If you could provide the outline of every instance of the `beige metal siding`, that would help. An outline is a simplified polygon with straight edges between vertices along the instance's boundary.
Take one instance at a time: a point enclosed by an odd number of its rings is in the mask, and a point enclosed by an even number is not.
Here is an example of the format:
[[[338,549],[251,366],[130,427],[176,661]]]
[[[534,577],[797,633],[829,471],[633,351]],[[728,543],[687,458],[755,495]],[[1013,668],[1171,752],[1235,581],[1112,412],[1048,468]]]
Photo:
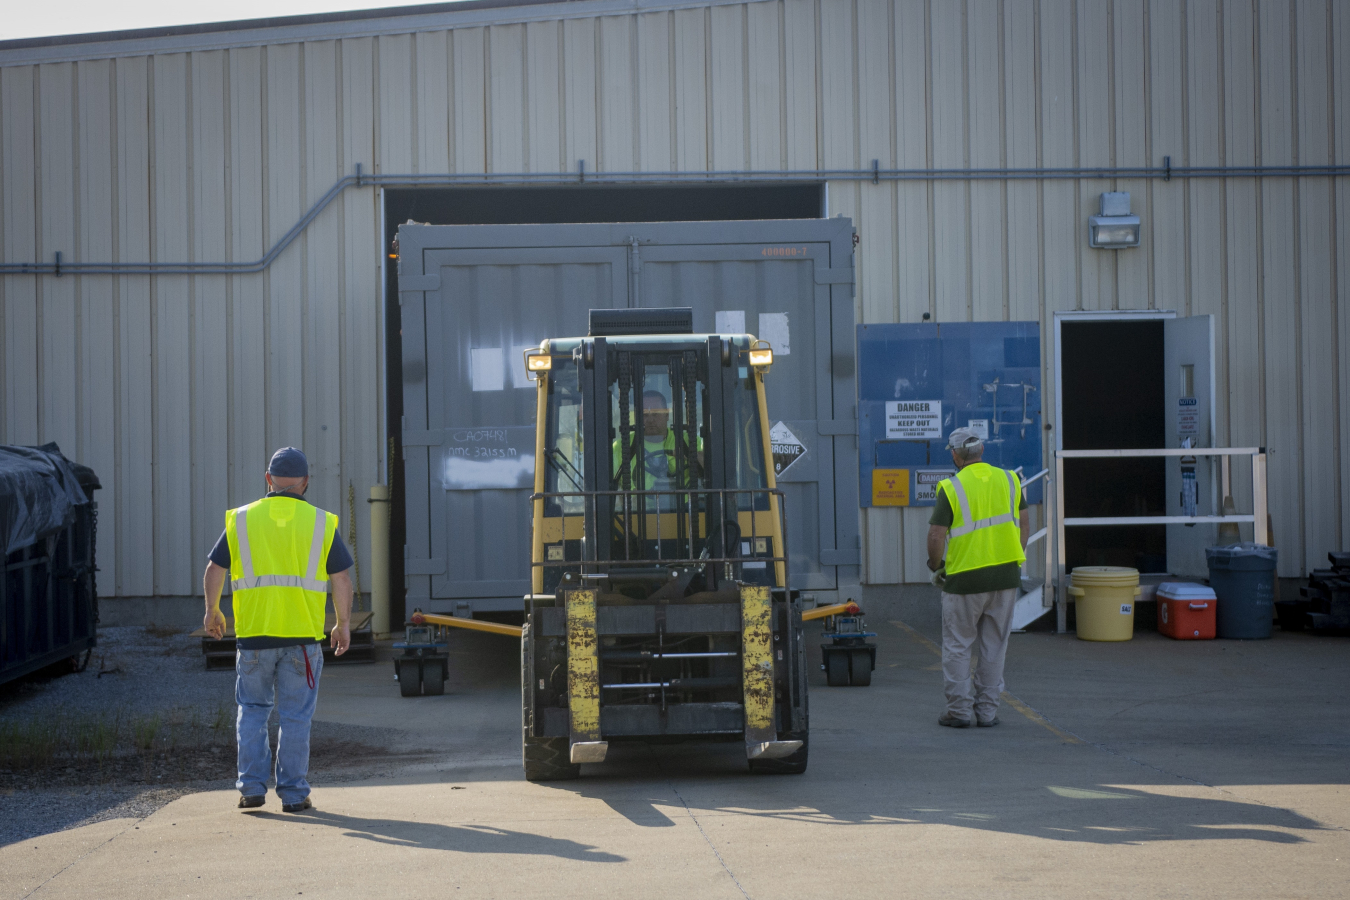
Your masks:
[[[499,10],[500,20],[399,29],[376,19],[365,32],[270,44],[250,31],[152,53],[80,48],[37,64],[0,53],[0,255],[4,260],[167,261],[257,260],[339,177],[351,173],[525,172],[650,171],[896,168],[1138,166],[1350,163],[1350,11],[1333,0],[1114,0],[763,0],[587,17],[566,6]],[[56,441],[103,477],[100,592],[128,596],[191,594],[225,508],[256,496],[268,452],[283,444],[303,445],[314,463],[314,500],[347,518],[347,485],[354,485],[365,560],[365,490],[384,475],[380,222],[375,189],[348,189],[266,272],[244,276],[0,277],[0,441]],[[1347,284],[1350,179],[833,181],[829,209],[858,223],[859,321],[1039,319],[1049,349],[1053,310],[1155,308],[1216,315],[1219,440],[1270,446],[1271,511],[1286,576],[1314,567],[1350,528],[1350,289]],[[865,579],[879,583],[923,578],[924,510],[876,510],[864,514]],[[1142,248],[1113,254],[1087,248],[1085,221],[1103,189],[1129,190],[1145,225]],[[1052,376],[1047,367],[1044,409],[1054,409]]]

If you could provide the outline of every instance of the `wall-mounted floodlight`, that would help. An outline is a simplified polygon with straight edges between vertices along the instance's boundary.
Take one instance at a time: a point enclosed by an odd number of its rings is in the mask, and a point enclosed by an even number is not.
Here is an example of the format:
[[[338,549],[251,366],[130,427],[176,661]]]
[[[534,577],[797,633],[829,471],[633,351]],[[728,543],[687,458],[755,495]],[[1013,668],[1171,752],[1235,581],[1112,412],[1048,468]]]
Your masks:
[[[1140,240],[1140,218],[1130,214],[1130,194],[1126,192],[1103,192],[1100,196],[1100,214],[1089,218],[1089,242],[1091,247],[1103,249],[1121,249],[1139,246]]]

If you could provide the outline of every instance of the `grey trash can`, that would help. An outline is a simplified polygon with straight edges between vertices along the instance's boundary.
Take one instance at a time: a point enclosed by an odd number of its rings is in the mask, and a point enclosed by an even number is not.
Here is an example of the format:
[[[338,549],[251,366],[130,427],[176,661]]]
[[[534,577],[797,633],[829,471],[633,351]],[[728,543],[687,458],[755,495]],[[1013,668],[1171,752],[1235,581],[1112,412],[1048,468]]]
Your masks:
[[[1262,639],[1271,637],[1274,593],[1273,588],[1277,558],[1277,549],[1253,543],[1241,543],[1206,548],[1210,584],[1218,598],[1216,614],[1217,637],[1233,639]]]

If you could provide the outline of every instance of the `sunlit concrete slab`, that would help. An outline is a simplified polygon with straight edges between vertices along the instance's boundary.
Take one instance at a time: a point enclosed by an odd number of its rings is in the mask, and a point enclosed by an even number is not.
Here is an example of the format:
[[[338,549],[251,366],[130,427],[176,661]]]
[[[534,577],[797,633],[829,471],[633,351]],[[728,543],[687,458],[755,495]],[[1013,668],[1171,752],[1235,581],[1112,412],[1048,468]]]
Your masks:
[[[454,674],[444,697],[400,699],[387,665],[327,669],[319,717],[383,736],[396,752],[376,778],[337,785],[316,777],[314,812],[282,815],[273,797],[261,812],[240,813],[229,790],[184,796],[145,819],[97,823],[0,848],[0,897],[350,896],[621,897],[995,896],[1037,898],[1116,896],[1244,898],[1338,896],[1350,882],[1350,753],[1350,699],[1341,692],[1309,690],[1310,679],[1345,684],[1350,673],[1350,641],[1283,634],[1267,642],[1180,644],[1146,633],[1125,644],[1101,645],[1048,634],[1015,635],[1009,654],[1008,697],[997,728],[955,730],[936,726],[942,703],[934,602],[877,595],[868,600],[872,626],[879,633],[879,665],[871,688],[812,687],[811,766],[803,776],[750,776],[739,744],[662,747],[614,744],[607,760],[571,783],[529,784],[520,777],[516,662],[492,636],[456,638]]]

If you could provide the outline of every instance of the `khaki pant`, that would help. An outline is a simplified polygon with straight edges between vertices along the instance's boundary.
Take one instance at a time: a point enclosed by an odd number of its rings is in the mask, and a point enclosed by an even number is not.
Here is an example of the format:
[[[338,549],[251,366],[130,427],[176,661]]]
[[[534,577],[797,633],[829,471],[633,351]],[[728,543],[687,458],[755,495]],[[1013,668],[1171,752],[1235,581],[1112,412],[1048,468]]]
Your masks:
[[[948,714],[968,721],[973,713],[979,721],[989,721],[995,717],[1004,686],[1003,672],[1011,619],[1018,592],[1014,589],[970,594],[942,593],[942,665]],[[979,659],[971,684],[971,645],[977,645]]]

